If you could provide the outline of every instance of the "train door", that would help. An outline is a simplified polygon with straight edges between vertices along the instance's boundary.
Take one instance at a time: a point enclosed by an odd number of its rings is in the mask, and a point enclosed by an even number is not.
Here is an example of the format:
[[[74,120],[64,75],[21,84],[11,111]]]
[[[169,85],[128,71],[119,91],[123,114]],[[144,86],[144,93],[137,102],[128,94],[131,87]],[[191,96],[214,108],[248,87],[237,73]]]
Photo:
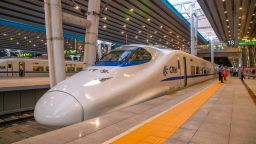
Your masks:
[[[182,72],[180,62],[179,55],[177,58],[177,69],[178,67],[177,72],[179,73],[176,73],[180,76],[178,77],[182,77]],[[183,87],[182,84],[182,80],[181,78],[178,82],[179,87]]]
[[[184,73],[184,85],[182,86],[186,87],[187,85],[187,64],[186,57],[183,57],[183,61]]]
[[[19,76],[21,77],[25,76],[25,62],[19,62]]]
[[[13,76],[13,67],[12,62],[8,62],[7,65],[7,70],[6,68],[7,74],[7,76]]]

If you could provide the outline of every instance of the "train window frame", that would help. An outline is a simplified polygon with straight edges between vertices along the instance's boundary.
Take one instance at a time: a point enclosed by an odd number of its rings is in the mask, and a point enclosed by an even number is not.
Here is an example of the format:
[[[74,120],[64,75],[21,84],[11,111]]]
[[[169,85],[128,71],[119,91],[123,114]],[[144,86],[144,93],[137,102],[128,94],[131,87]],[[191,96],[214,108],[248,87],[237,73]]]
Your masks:
[[[116,51],[112,51],[100,59],[98,62],[122,62],[126,61],[127,58],[133,53],[132,50],[114,50]],[[114,53],[119,53],[117,52],[122,52],[122,54],[126,52],[130,52],[130,54],[129,54],[125,57],[119,60],[120,56],[117,58],[115,59],[117,60],[110,60],[112,58],[107,59],[109,60],[104,60],[106,58],[110,55]]]

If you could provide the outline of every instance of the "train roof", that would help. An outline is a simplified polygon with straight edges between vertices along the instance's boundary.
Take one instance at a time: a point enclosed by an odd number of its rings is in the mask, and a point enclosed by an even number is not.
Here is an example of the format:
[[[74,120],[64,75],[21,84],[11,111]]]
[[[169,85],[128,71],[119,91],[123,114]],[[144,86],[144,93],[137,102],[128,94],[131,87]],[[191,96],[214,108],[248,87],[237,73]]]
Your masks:
[[[48,61],[48,59],[40,59],[26,58],[1,58],[0,61],[4,61],[17,60],[23,60],[30,61],[28,60],[41,61]],[[84,63],[81,61],[67,61],[67,60],[64,62],[79,62]]]
[[[174,49],[158,45],[150,45],[136,44],[132,44],[128,45],[123,45],[118,48],[113,50],[113,51],[124,50],[134,50],[140,47],[143,48],[148,48],[159,49],[170,50],[168,51],[174,50]]]

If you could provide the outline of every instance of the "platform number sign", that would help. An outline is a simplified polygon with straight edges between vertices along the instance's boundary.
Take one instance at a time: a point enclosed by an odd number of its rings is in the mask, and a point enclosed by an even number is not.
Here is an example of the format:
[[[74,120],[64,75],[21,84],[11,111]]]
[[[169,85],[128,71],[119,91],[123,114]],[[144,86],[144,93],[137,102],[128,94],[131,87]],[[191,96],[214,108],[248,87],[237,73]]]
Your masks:
[[[229,47],[233,47],[235,44],[235,43],[234,39],[229,39],[227,42],[227,46]]]

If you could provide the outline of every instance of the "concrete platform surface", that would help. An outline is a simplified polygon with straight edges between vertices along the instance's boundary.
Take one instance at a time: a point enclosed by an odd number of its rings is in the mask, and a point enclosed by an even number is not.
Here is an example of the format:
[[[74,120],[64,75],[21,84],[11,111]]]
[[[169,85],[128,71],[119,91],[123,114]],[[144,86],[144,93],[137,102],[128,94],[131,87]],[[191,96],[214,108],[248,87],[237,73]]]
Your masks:
[[[0,81],[0,92],[3,91],[23,90],[30,89],[45,88],[49,88],[49,77],[17,77],[13,78],[1,78]]]
[[[178,129],[175,134],[164,143],[166,144],[256,144],[256,106],[251,97],[247,91],[245,87],[239,79],[233,79],[233,78],[224,82],[224,84],[215,95],[214,95],[192,116],[183,126]],[[245,81],[256,93],[256,80],[245,80]]]

